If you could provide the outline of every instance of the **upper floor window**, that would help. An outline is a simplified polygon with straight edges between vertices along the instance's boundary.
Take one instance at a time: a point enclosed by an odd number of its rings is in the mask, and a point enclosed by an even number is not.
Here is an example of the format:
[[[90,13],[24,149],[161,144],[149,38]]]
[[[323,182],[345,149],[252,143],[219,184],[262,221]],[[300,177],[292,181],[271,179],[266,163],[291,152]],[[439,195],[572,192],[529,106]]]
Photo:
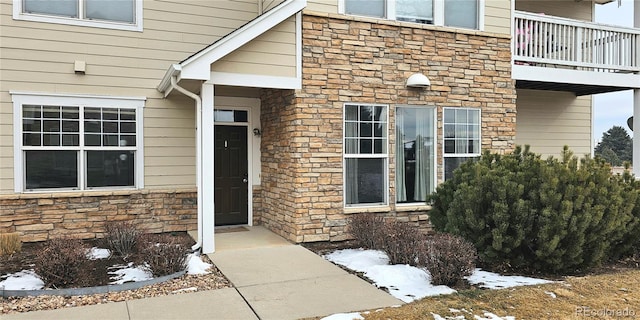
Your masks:
[[[44,190],[86,190],[100,188],[138,188],[142,186],[142,108],[144,104],[144,98],[119,98],[67,96],[13,93],[15,118],[17,122],[15,135],[15,164],[14,168],[16,192]]]
[[[348,14],[366,16],[419,23],[449,26],[472,29],[480,29],[481,6],[479,2],[484,0],[344,0],[344,13]]]
[[[98,27],[125,30],[142,31],[142,0],[58,0],[54,1],[48,0],[14,0],[14,19],[35,21],[64,24]]]

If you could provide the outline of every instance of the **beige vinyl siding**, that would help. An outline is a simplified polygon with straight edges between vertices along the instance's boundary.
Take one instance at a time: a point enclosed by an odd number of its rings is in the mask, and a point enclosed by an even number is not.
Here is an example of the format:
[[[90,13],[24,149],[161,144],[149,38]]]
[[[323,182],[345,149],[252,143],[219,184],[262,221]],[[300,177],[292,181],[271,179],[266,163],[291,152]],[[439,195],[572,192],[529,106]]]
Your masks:
[[[549,1],[547,0],[530,0],[522,1],[518,0],[515,4],[515,9],[519,11],[524,11],[534,13],[542,13],[549,15],[587,21],[592,21],[593,15],[593,8],[594,4],[590,1],[560,0]]]
[[[307,5],[305,9],[306,10],[319,12],[334,13],[338,13],[338,1],[340,0],[307,0]]]
[[[272,9],[281,3],[285,1],[283,0],[259,0],[257,1],[262,1],[263,8],[263,12],[265,12],[271,9]]]
[[[173,94],[166,100],[156,89],[169,65],[181,61],[256,17],[259,3],[255,0],[233,1],[203,0],[190,0],[143,1],[143,32],[126,31],[38,22],[12,20],[12,0],[0,0],[0,33],[2,37],[0,75],[0,193],[12,193],[14,188],[13,165],[13,105],[9,91],[147,97],[144,113],[145,188],[190,187],[195,186],[195,118],[194,101],[178,94]],[[76,60],[86,62],[86,75],[76,75],[73,70],[73,65]]]
[[[295,17],[291,17],[260,36],[231,53],[212,65],[211,70],[218,72],[228,72],[246,74],[253,74],[270,76],[291,77],[296,77],[296,50]]]
[[[510,34],[511,16],[511,2],[508,0],[486,0],[485,3],[485,9],[484,30],[488,32],[507,34]]]
[[[591,153],[591,124],[592,120],[591,103],[591,96],[585,96],[577,97],[569,92],[544,91],[517,89],[516,145],[530,145],[532,151],[543,154],[545,157],[550,155],[559,156],[564,145],[568,145],[575,154],[580,156]]]

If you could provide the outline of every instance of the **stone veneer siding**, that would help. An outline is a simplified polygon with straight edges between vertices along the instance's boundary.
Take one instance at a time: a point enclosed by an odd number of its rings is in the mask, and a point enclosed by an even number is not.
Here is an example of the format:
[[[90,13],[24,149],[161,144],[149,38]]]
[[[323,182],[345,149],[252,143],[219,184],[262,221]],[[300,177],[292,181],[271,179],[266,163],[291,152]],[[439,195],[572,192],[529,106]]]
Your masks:
[[[442,181],[442,107],[468,107],[481,109],[482,123],[482,149],[503,153],[514,148],[516,112],[516,92],[511,76],[510,39],[504,35],[353,17],[305,12],[303,19],[303,84],[301,90],[263,90],[261,98],[262,154],[262,224],[294,242],[337,241],[349,238],[346,226],[349,215],[367,211],[383,213],[390,218],[414,222],[428,230],[428,206],[405,207],[395,205],[395,134],[394,107],[398,105],[436,106],[438,123],[438,180]],[[378,208],[343,208],[343,107],[346,102],[387,104],[389,108],[389,205]],[[410,89],[405,87],[406,79],[414,73],[424,73],[432,81],[428,89]]]
[[[105,221],[131,220],[142,232],[154,233],[195,230],[197,226],[197,195],[194,189],[185,190],[146,190],[124,191],[32,194],[0,195],[0,233],[19,232],[23,242],[43,241],[53,238],[66,236],[84,239],[103,237]]]

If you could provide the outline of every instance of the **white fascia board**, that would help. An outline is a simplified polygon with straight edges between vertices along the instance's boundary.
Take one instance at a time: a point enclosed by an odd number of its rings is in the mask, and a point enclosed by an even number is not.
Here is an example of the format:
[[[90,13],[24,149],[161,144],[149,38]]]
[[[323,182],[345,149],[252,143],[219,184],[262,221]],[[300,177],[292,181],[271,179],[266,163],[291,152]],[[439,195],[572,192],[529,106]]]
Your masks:
[[[164,93],[165,98],[168,95],[172,89],[171,86],[171,78],[180,74],[182,68],[180,64],[172,64],[165,73],[160,83],[157,88],[158,91]]]
[[[307,3],[306,0],[288,0],[276,8],[267,12],[221,39],[210,46],[181,63],[182,69],[181,78],[208,81],[211,74],[210,69],[210,65],[230,53],[234,51],[304,9]]]
[[[512,79],[521,80],[575,84],[625,87],[640,88],[640,75],[628,73],[595,72],[593,71],[575,70],[518,65],[513,65],[512,72]]]
[[[250,74],[243,74],[220,72],[211,72],[210,79],[208,82],[219,85],[240,86],[264,88],[287,89],[302,89],[302,83],[301,78],[295,77],[290,77],[270,76]]]

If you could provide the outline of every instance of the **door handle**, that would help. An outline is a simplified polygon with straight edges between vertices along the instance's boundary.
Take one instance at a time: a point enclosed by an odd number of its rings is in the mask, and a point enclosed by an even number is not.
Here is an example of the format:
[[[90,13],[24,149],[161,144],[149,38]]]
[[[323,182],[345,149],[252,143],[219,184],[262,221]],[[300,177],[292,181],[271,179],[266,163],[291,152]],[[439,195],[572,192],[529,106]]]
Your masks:
[[[243,176],[242,182],[244,183],[248,183],[248,173],[245,173]]]
[[[247,178],[243,178],[242,181],[243,183],[247,183],[248,181],[248,179]]]

